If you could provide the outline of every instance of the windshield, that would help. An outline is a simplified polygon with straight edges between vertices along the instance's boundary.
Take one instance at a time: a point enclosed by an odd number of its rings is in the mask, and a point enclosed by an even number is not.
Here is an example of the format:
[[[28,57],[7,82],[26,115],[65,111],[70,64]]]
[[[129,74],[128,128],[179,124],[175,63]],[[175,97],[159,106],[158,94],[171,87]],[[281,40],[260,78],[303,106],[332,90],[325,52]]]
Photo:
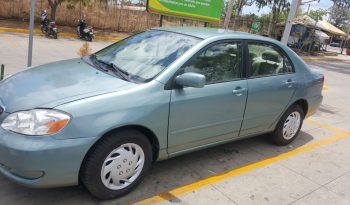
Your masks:
[[[194,45],[202,39],[198,38],[171,32],[155,30],[150,30],[130,37],[116,43],[96,53],[96,58],[101,61],[107,62],[114,65],[127,73],[131,76],[134,76],[145,81],[151,79],[157,75]]]

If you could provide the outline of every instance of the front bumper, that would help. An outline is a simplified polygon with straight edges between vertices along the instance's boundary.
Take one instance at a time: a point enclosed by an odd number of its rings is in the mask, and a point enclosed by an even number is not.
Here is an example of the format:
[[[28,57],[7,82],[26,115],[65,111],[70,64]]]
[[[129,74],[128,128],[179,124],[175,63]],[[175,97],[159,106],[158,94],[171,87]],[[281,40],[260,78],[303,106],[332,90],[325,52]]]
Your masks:
[[[58,140],[50,136],[41,137],[37,136],[26,136],[6,131],[0,128],[0,171],[4,176],[18,183],[26,186],[39,188],[78,185],[79,171],[84,157],[89,149],[94,144],[96,137],[59,140]]]

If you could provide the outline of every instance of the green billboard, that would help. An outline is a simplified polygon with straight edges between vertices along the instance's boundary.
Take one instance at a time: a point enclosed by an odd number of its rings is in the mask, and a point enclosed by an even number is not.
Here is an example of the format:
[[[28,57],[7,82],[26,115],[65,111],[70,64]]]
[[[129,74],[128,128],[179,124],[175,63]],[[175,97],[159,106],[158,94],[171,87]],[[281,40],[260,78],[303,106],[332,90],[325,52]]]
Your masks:
[[[221,0],[148,0],[147,11],[163,15],[175,16],[176,17],[190,19],[198,20],[208,22],[219,22],[221,17],[221,13],[223,1]]]

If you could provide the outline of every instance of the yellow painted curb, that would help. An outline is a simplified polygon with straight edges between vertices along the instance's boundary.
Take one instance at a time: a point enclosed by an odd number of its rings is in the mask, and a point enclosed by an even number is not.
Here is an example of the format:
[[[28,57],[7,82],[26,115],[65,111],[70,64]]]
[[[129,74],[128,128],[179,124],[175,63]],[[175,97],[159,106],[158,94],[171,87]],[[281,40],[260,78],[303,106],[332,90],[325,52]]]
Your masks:
[[[329,144],[333,142],[350,136],[350,133],[331,126],[329,125],[320,123],[310,119],[305,120],[322,128],[327,129],[336,133],[337,134],[328,138],[311,143],[285,153],[272,157],[238,168],[214,175],[210,177],[196,181],[192,183],[167,191],[145,199],[134,203],[134,205],[144,205],[153,204],[164,201],[169,201],[175,199],[179,196],[207,186],[211,184],[217,183],[226,179],[234,177],[256,169],[262,167],[269,165],[281,160],[310,151],[318,147]]]
[[[306,62],[316,62],[321,60],[321,58],[319,57],[300,57]]]
[[[10,28],[0,27],[0,32],[18,33],[24,33],[28,34],[30,30],[26,29]],[[117,41],[121,40],[122,38],[117,37],[105,36],[95,36],[95,39],[100,40]],[[59,36],[68,37],[77,37],[77,34],[59,32]],[[42,32],[39,30],[34,30],[34,34],[37,35],[43,36]]]

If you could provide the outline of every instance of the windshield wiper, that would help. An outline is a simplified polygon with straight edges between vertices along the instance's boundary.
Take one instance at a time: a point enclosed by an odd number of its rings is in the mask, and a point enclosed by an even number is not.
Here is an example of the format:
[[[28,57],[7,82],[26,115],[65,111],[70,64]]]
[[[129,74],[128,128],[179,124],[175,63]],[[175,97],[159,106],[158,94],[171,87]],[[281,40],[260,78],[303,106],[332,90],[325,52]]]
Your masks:
[[[98,62],[100,62],[99,59],[98,60],[95,54],[92,54],[91,57],[92,61],[94,61],[94,64],[98,66],[97,67],[101,70],[105,72],[108,72],[108,70],[102,67],[101,67],[99,63],[95,63]]]
[[[105,63],[111,67],[117,74],[125,80],[130,81],[129,75],[130,76],[128,72],[127,72],[115,65],[116,64],[104,62]]]
[[[123,70],[114,64],[109,62],[104,61],[97,58],[95,54],[93,54],[92,57],[98,62],[108,66],[109,67],[113,69],[111,70],[115,73],[121,78],[127,81],[130,81],[129,77],[129,73]],[[109,71],[107,70],[103,68],[104,71]],[[99,67],[101,68],[100,65]]]

